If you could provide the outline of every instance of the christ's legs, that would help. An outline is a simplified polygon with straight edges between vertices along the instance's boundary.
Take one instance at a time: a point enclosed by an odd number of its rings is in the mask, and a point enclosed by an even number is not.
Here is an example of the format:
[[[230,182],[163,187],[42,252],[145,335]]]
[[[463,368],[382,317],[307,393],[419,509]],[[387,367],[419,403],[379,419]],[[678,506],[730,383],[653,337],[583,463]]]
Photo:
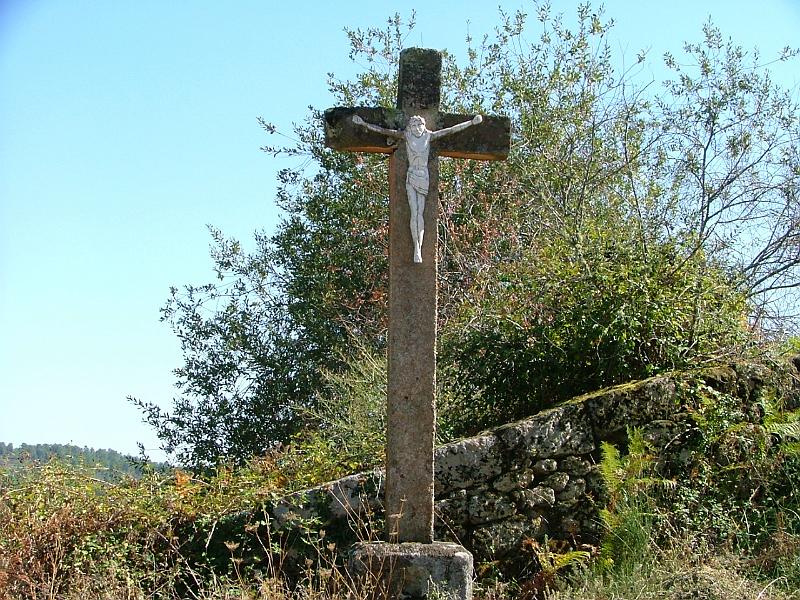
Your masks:
[[[416,191],[410,184],[407,188],[407,193],[411,216],[410,221],[410,226],[414,248],[414,263],[422,263],[422,258],[421,251],[424,232],[424,212],[426,197],[425,195]]]

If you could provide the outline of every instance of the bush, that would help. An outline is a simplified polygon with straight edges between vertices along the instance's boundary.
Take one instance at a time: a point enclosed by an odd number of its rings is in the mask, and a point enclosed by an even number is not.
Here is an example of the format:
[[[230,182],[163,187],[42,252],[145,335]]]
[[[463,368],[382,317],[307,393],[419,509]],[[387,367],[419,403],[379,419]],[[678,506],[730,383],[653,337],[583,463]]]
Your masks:
[[[201,479],[182,471],[171,473],[148,473],[140,479],[124,478],[117,483],[109,483],[94,477],[91,469],[52,460],[45,464],[29,466],[10,472],[0,470],[0,589],[5,591],[0,598],[60,598],[89,585],[113,591],[112,595],[133,597],[142,592],[180,596],[180,590],[195,584],[206,562],[214,558],[192,553],[192,548],[208,546],[219,518],[246,507],[252,509],[274,494],[280,473],[263,465],[254,465],[234,473],[221,467],[213,477]]]
[[[755,396],[748,399],[699,383],[686,392],[702,399],[699,408],[691,413],[693,427],[661,460],[659,471],[677,481],[676,489],[661,500],[663,508],[670,507],[669,520],[675,529],[692,531],[713,545],[726,547],[748,556],[766,575],[788,556],[777,557],[775,550],[794,548],[790,555],[800,550],[800,449],[796,442],[800,435],[800,412],[781,407],[786,394],[777,395],[766,386],[758,387]],[[800,578],[793,582],[800,588]]]
[[[454,431],[468,433],[532,414],[561,400],[601,388],[741,352],[747,340],[745,299],[721,270],[698,256],[683,262],[668,244],[644,253],[616,234],[617,244],[609,232],[588,242],[584,249],[571,249],[559,244],[531,250],[522,260],[507,263],[475,286],[474,300],[463,302],[457,317],[443,333],[442,354],[449,381],[455,382],[451,402],[446,411],[454,421]]]
[[[351,336],[352,359],[342,358],[345,367],[340,370],[324,370],[321,376],[323,389],[319,394],[315,407],[301,410],[298,417],[304,420],[303,430],[294,437],[279,462],[282,470],[290,480],[292,489],[302,489],[384,464],[386,406],[386,357],[378,355],[355,337]]]
[[[792,598],[790,590],[800,590],[800,494],[800,453],[795,441],[800,433],[800,411],[783,410],[775,400],[791,394],[770,384],[756,386],[751,395],[722,392],[700,378],[684,390],[688,419],[684,433],[655,448],[641,431],[631,431],[626,454],[605,443],[601,471],[608,491],[607,506],[601,513],[606,530],[599,560],[590,573],[581,574],[573,584],[581,597],[644,597],[683,598],[690,590],[694,597],[759,597]],[[708,585],[716,580],[727,592],[711,592]],[[555,597],[567,599],[574,596],[567,593]]]

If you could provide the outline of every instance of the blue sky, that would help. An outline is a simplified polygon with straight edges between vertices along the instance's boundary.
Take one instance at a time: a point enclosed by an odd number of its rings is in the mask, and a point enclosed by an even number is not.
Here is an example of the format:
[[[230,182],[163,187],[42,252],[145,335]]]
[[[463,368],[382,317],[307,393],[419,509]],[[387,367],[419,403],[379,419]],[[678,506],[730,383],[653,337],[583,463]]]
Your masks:
[[[259,146],[276,141],[260,131],[255,118],[262,116],[286,132],[306,116],[308,105],[325,108],[333,102],[325,87],[328,71],[345,78],[359,69],[348,61],[348,43],[343,28],[382,26],[396,10],[406,17],[416,7],[417,25],[405,45],[446,49],[462,57],[467,31],[477,38],[498,22],[496,7],[533,10],[530,1],[448,0],[417,5],[385,1],[349,2],[46,0],[0,0],[0,442],[71,443],[135,453],[137,441],[156,449],[158,441],[125,399],[130,394],[168,407],[174,394],[172,370],[182,364],[178,342],[158,317],[171,285],[211,281],[208,223],[248,245],[254,229],[272,230],[280,217],[274,204],[275,174],[284,164],[259,151]],[[655,1],[608,0],[605,13],[616,20],[611,47],[631,64],[639,50],[649,49],[649,68],[658,79],[661,54],[666,50],[679,51],[683,40],[699,40],[702,25],[710,15],[723,32],[747,48],[758,46],[767,57],[800,37],[800,0]],[[798,62],[775,71],[783,85],[797,88]],[[552,0],[555,11],[574,15],[575,2]]]

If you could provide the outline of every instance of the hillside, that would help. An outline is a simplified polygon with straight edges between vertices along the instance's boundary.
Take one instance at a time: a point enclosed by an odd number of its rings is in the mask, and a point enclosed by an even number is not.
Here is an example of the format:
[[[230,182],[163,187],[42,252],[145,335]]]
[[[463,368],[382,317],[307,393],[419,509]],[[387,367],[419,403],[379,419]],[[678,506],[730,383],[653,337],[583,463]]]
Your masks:
[[[0,468],[15,468],[20,466],[46,462],[54,458],[72,465],[81,465],[93,467],[96,471],[97,478],[106,479],[117,479],[122,475],[138,476],[141,472],[140,466],[134,457],[126,455],[111,449],[96,449],[66,444],[22,444],[17,447],[10,443],[0,442]],[[152,463],[156,467],[163,466]]]

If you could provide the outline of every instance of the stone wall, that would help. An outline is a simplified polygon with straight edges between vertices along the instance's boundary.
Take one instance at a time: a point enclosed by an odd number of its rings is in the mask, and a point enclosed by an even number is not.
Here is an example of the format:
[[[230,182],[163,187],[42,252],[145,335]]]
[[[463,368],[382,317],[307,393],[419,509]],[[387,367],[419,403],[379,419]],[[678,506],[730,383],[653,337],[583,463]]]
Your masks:
[[[579,397],[537,415],[437,448],[435,456],[435,480],[436,538],[445,541],[457,541],[472,551],[478,562],[506,558],[519,552],[525,539],[564,539],[574,543],[596,543],[600,536],[599,508],[603,506],[603,485],[598,466],[601,442],[624,443],[628,427],[640,427],[655,443],[666,444],[690,425],[691,386],[704,385],[748,399],[755,395],[764,381],[761,372],[750,367],[724,367],[693,375],[662,376],[616,387]],[[285,528],[294,519],[315,522],[340,541],[356,540],[365,528],[381,521],[382,471],[356,474],[285,498],[271,508],[272,517]]]

